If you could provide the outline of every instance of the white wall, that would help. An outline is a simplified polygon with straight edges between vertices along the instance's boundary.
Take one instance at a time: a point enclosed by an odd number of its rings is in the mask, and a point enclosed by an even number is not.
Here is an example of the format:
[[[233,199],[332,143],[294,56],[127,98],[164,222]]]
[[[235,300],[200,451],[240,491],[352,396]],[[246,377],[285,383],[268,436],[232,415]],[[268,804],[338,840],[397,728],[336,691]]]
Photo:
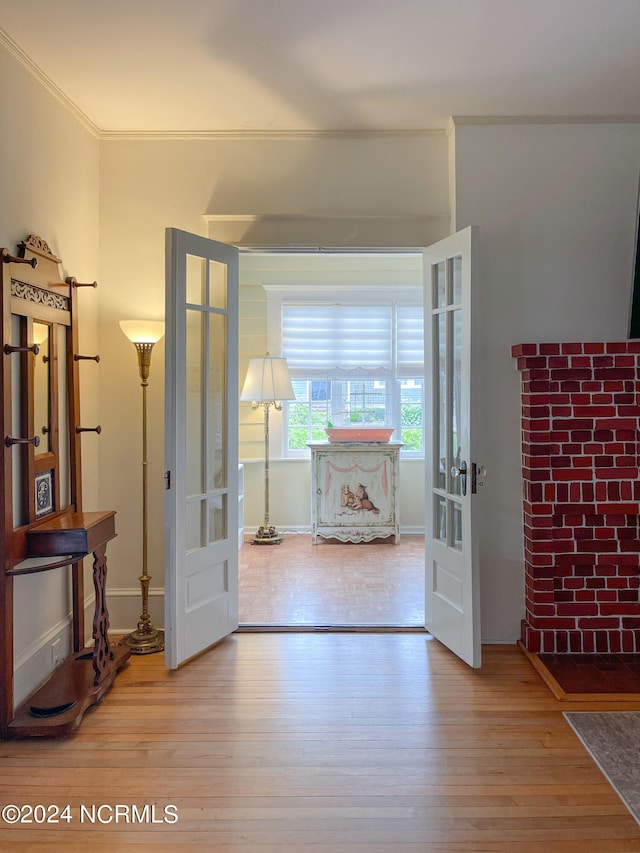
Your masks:
[[[230,140],[110,140],[101,142],[101,176],[100,199],[102,300],[99,308],[103,358],[101,369],[102,396],[100,417],[104,428],[101,446],[101,502],[106,507],[117,509],[118,537],[110,546],[109,602],[112,630],[131,627],[131,617],[139,600],[141,510],[139,493],[140,447],[139,388],[134,350],[118,329],[118,320],[128,317],[162,318],[164,311],[164,228],[171,226],[202,234],[210,232],[207,216],[217,216],[211,236],[230,238],[224,227],[229,217],[242,214],[275,214],[283,216],[269,221],[271,240],[285,240],[290,216],[315,219],[337,215],[341,223],[340,244],[347,244],[354,224],[360,236],[389,217],[397,225],[407,217],[415,219],[429,231],[448,232],[447,135],[443,133],[403,138],[244,139]],[[149,448],[150,518],[149,568],[152,578],[151,612],[155,624],[162,624],[161,591],[163,584],[163,346],[159,344],[153,354],[149,390],[150,444]],[[253,243],[257,238],[252,220],[240,232],[241,243]],[[392,238],[398,242],[403,235],[396,230]]]
[[[300,532],[311,532],[311,467],[309,459],[270,460],[270,520],[280,533],[285,533],[289,530]],[[412,459],[400,461],[399,515],[403,532],[421,532],[424,528],[424,460]],[[253,534],[264,521],[264,466],[261,460],[244,461],[245,506],[244,523],[246,536]]]
[[[483,636],[484,640],[517,638],[524,605],[521,463],[520,458],[520,378],[509,352],[515,343],[590,340],[623,340],[627,337],[640,157],[640,124],[514,124],[479,126],[459,124],[455,128],[455,208],[457,229],[473,224],[480,228],[480,398],[482,402],[482,458],[477,460],[489,470],[482,496],[481,556]]]
[[[74,275],[80,282],[99,279],[98,254],[98,142],[59,101],[36,80],[4,45],[0,43],[0,134],[2,152],[0,163],[0,245],[15,253],[17,244],[31,233],[40,235],[64,261],[63,275]],[[68,651],[70,601],[66,569],[15,578],[14,636],[16,665],[15,692],[17,702],[25,697],[51,670],[51,642],[60,637],[63,657]],[[97,317],[99,294],[90,287],[79,292],[80,340],[82,352],[92,354],[99,352]],[[98,453],[101,440],[92,433],[83,438],[84,509],[99,509]],[[83,423],[92,426],[98,423],[99,372],[95,363],[89,362],[81,371],[81,410]],[[89,569],[85,573],[85,594],[89,600],[94,593]],[[91,636],[91,619],[86,632]]]

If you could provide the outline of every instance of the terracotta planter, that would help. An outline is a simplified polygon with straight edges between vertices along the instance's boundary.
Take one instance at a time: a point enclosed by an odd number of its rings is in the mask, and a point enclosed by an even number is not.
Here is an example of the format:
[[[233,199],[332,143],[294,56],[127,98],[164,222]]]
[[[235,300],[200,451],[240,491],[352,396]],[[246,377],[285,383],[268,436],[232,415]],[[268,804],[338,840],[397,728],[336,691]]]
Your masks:
[[[334,443],[387,443],[394,431],[394,428],[350,428],[326,428],[326,432],[329,442]]]

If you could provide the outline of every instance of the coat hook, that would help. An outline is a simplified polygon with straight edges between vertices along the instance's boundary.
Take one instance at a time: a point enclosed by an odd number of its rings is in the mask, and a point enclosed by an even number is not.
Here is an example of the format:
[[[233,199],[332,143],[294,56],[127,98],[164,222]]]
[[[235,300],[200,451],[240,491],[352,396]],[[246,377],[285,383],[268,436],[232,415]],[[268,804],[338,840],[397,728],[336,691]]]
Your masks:
[[[11,255],[6,249],[2,249],[1,252],[2,262],[7,263],[25,264],[29,265],[33,268],[37,267],[38,262],[37,258],[34,257],[30,259],[23,258],[19,258]]]
[[[37,447],[40,443],[40,439],[37,435],[31,438],[15,438],[11,436],[6,436],[5,441],[5,446],[10,447],[13,445],[22,445],[31,444]]]
[[[17,352],[31,352],[35,355],[38,355],[39,351],[39,347],[36,343],[30,346],[13,346],[9,344],[5,344],[4,349],[5,354],[9,354]]]
[[[76,280],[75,277],[69,277],[64,281],[73,288],[88,287],[97,288],[98,285],[97,280],[89,283],[81,283]]]

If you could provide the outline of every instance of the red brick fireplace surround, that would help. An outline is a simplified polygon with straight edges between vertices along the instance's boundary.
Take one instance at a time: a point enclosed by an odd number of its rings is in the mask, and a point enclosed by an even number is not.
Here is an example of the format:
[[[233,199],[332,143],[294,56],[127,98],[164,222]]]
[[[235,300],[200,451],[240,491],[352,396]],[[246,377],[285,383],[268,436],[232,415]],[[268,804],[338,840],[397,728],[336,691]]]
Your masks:
[[[519,344],[511,350],[522,376],[522,456],[526,589],[526,616],[522,624],[522,643],[531,653],[640,653],[640,491],[638,447],[640,423],[640,340],[608,343]]]

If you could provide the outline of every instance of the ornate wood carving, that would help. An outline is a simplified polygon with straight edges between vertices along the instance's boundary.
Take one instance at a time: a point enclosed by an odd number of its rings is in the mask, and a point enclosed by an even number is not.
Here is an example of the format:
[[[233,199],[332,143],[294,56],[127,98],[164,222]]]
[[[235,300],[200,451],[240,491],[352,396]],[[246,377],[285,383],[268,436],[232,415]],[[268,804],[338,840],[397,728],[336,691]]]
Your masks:
[[[105,596],[106,588],[107,563],[106,558],[106,543],[94,551],[93,576],[95,595],[95,605],[93,627],[94,648],[92,661],[95,674],[94,685],[99,685],[109,672],[109,668],[115,658],[110,646],[108,637],[109,617]]]
[[[70,306],[69,299],[63,295],[23,282],[17,279],[11,278],[11,296],[22,299],[28,302],[38,304],[65,311],[69,311]]]
[[[45,255],[57,263],[61,263],[61,261],[53,252],[46,241],[38,235],[30,235],[18,245],[18,250],[23,256],[29,250],[41,255]]]

